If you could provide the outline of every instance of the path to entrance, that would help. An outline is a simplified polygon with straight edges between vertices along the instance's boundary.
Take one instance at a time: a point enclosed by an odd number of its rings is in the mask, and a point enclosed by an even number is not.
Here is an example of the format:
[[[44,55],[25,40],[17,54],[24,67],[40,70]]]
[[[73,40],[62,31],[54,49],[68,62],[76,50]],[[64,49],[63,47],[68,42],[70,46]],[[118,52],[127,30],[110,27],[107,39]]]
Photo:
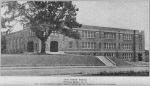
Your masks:
[[[58,55],[59,54],[67,54],[62,51],[54,52],[46,51],[46,53],[50,54],[54,54]]]

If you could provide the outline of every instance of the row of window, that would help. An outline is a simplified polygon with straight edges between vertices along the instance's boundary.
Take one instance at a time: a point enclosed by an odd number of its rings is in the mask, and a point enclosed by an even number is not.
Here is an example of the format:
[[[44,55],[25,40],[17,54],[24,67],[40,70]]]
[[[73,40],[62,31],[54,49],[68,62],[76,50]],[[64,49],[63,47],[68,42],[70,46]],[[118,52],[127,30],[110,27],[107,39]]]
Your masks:
[[[104,56],[110,57],[114,57],[115,56],[114,53],[105,53]]]
[[[88,38],[92,38],[96,37],[96,32],[94,31],[82,31],[82,37]],[[104,38],[107,39],[116,39],[116,33],[110,32],[104,32]],[[123,40],[132,40],[132,34],[123,34]],[[139,36],[139,40],[142,40],[142,36],[140,34]],[[119,38],[120,40],[120,35]],[[100,34],[100,33],[99,32],[99,34]],[[100,35],[100,37],[101,37],[101,36]]]
[[[125,60],[129,60],[129,62],[132,58],[132,53],[123,53],[123,59]]]
[[[132,44],[123,44],[123,49],[126,50],[132,50]]]
[[[82,42],[82,49],[95,49],[96,47],[96,42]],[[116,43],[104,43],[104,49],[108,49],[112,50],[116,49]],[[122,49],[125,50],[132,50],[132,44],[123,44]],[[73,43],[71,40],[69,43],[69,48],[73,48]],[[76,46],[78,49],[79,45],[79,43],[77,40],[76,42]],[[139,50],[142,50],[142,44],[139,44]],[[99,49],[101,49],[101,45],[102,46],[100,41],[99,44]],[[119,46],[118,48],[120,48]],[[120,47],[120,44],[119,45]]]
[[[123,40],[132,40],[132,35],[130,34],[123,34]]]
[[[104,43],[104,49],[116,49],[116,43]]]
[[[96,32],[92,31],[82,31],[82,37],[92,38],[96,37]]]
[[[96,47],[96,42],[82,42],[82,49],[95,49]]]
[[[115,39],[116,38],[116,34],[115,33],[111,33],[107,32],[107,34],[106,31],[104,34],[104,38],[107,39]]]

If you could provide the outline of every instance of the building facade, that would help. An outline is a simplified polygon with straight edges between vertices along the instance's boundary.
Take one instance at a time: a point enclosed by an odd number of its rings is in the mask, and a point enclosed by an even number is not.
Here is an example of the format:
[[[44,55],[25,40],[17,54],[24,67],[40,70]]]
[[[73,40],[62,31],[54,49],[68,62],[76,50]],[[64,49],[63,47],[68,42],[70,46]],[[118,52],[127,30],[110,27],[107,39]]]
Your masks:
[[[62,51],[66,53],[73,54],[88,55],[92,55],[97,56],[95,55],[107,56],[111,58],[119,58],[123,59],[127,61],[144,61],[145,59],[145,53],[144,55],[145,47],[145,36],[144,31],[133,30],[116,28],[106,27],[93,26],[85,25],[84,25],[80,28],[76,28],[73,30],[78,30],[80,34],[81,38],[82,39],[77,40],[64,36],[54,31],[52,33],[49,37],[46,42],[46,52],[55,52]],[[16,53],[35,52],[40,52],[41,48],[41,43],[40,41],[32,31],[29,28],[23,27],[26,28],[21,31],[15,32],[10,34],[6,37],[7,43],[6,45],[7,49],[7,53]]]

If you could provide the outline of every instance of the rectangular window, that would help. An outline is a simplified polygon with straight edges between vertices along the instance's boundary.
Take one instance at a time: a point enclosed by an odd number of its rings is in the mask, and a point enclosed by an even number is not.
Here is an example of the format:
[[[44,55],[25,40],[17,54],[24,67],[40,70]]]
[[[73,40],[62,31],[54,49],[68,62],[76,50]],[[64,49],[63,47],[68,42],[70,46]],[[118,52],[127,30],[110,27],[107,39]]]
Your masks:
[[[71,40],[69,43],[69,48],[72,48],[73,46],[73,42]]]
[[[94,47],[96,50],[96,42],[94,42]]]
[[[38,49],[38,44],[36,42],[35,44],[35,48],[36,52],[38,50],[37,47]]]
[[[94,44],[95,43],[91,42],[91,49],[94,49]]]
[[[87,42],[85,42],[85,49],[87,49]]]
[[[76,41],[76,47],[79,48],[79,43],[80,42]]]
[[[88,49],[90,49],[90,44],[92,43],[88,42]]]
[[[101,42],[99,42],[99,49],[101,49]]]
[[[84,31],[82,31],[82,37],[84,37]]]
[[[91,38],[90,33],[92,32],[88,31],[88,37]]]
[[[84,50],[84,44],[86,43],[82,42],[82,47]]]
[[[96,37],[96,32],[92,32],[94,33],[94,37]]]
[[[142,50],[142,44],[139,44],[139,50]]]
[[[87,31],[85,31],[85,37],[87,37]]]

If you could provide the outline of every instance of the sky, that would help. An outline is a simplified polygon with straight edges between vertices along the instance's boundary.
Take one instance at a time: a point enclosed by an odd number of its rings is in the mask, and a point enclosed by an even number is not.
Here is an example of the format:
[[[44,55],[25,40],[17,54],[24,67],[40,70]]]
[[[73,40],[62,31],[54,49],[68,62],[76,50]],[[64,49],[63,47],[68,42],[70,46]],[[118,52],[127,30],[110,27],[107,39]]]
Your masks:
[[[88,25],[92,25],[106,27],[110,27],[126,29],[138,30],[142,30],[145,31],[145,49],[148,49],[149,51],[149,2],[147,1],[75,1],[73,2],[79,9],[79,11],[77,13],[77,21],[82,24]]]
[[[149,51],[149,2],[147,1],[73,1],[73,4],[80,9],[79,10],[77,13],[77,17],[76,17],[78,22],[84,25],[90,25],[97,26],[108,27],[121,28],[126,29],[141,30],[145,31],[145,49],[148,49]],[[18,23],[14,28],[13,32],[17,31],[22,29],[22,25],[21,27]]]

